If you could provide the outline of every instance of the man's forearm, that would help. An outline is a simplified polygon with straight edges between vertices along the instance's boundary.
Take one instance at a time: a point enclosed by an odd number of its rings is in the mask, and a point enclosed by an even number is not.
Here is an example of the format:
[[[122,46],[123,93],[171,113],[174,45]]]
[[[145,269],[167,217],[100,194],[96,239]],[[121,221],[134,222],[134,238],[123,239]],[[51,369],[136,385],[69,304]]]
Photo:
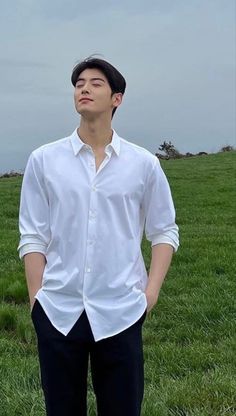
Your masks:
[[[148,281],[147,287],[145,293],[146,293],[147,301],[148,306],[147,307],[148,311],[150,311],[157,301],[161,287],[170,266],[173,254],[173,247],[168,244],[157,244],[152,247],[152,255]]]
[[[29,253],[24,256],[25,272],[30,301],[31,309],[32,309],[34,302],[34,297],[35,295],[41,287],[42,285],[42,279],[45,266],[46,262],[46,259],[44,255],[40,253],[35,252],[33,253]]]

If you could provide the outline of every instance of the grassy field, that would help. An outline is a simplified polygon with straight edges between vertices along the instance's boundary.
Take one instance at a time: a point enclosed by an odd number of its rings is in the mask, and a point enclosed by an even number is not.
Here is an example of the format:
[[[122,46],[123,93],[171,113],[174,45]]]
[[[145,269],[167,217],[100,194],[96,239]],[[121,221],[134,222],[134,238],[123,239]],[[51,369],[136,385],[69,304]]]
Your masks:
[[[181,246],[174,259],[155,309],[148,317],[144,326],[145,380],[145,394],[142,416],[227,416],[236,415],[236,274],[235,249],[236,231],[235,204],[236,200],[235,183],[236,153],[231,152],[186,159],[164,161],[162,163],[171,185],[177,212],[177,222],[180,228],[181,238]],[[0,179],[0,312],[0,416],[45,416],[44,406],[40,386],[35,333],[30,319],[28,300],[22,264],[19,260],[16,251],[18,243],[18,233],[17,224],[21,178]],[[89,416],[96,416],[94,399],[90,382],[89,395]],[[147,269],[150,263],[150,247],[144,239],[142,246]]]

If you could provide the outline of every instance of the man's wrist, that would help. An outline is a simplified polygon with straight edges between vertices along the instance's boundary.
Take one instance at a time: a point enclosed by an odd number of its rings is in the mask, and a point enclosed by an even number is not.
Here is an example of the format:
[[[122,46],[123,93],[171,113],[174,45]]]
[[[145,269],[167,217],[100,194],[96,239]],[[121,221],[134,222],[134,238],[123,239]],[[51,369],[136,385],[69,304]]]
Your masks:
[[[146,291],[147,291],[158,297],[160,290],[160,282],[162,282],[162,279],[157,279],[156,277],[152,278],[153,277],[149,275],[148,282],[146,289]]]

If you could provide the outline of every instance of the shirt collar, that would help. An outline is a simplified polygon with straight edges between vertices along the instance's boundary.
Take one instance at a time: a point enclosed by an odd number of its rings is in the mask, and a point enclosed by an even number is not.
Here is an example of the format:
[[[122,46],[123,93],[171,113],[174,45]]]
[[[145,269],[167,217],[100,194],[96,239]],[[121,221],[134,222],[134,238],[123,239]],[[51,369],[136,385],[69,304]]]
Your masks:
[[[79,153],[84,146],[86,146],[86,142],[85,144],[80,138],[77,132],[77,127],[70,137],[70,139],[75,156]],[[120,138],[113,128],[112,130],[113,131],[112,140],[106,147],[107,150],[113,149],[117,155],[118,157],[120,153]]]

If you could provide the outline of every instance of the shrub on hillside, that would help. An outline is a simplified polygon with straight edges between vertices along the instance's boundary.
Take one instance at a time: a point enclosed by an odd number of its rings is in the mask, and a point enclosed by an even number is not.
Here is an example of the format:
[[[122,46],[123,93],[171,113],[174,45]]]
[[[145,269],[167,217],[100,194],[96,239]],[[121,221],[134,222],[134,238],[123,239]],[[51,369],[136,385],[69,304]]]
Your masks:
[[[234,150],[233,146],[229,145],[222,147],[220,151],[223,152],[229,152]]]
[[[12,171],[2,174],[0,174],[0,178],[7,178],[21,176],[24,174],[18,172]]]

